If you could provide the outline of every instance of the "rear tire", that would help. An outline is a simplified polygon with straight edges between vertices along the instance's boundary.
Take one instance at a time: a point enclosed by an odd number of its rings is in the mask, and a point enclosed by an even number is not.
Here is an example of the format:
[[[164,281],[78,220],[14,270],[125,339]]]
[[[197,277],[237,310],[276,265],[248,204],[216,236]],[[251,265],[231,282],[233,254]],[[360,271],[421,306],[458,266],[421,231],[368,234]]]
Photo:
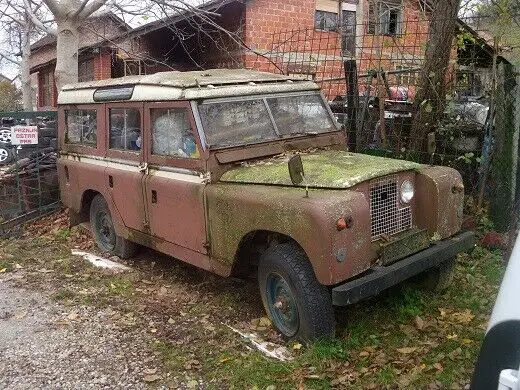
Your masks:
[[[95,242],[101,251],[106,252],[124,259],[130,258],[134,256],[138,245],[116,234],[109,208],[105,200],[102,195],[98,194],[92,199],[90,210],[90,219],[91,227]]]
[[[287,340],[296,339],[306,342],[317,339],[330,338],[334,337],[335,327],[334,312],[330,292],[328,288],[317,281],[312,267],[307,257],[299,247],[292,243],[284,243],[271,246],[261,255],[258,271],[258,279],[260,292],[265,309],[277,331]]]
[[[440,264],[436,267],[426,272],[423,276],[421,281],[421,285],[427,290],[441,292],[447,289],[451,284],[453,280],[455,269],[456,262],[456,258],[452,258]]]

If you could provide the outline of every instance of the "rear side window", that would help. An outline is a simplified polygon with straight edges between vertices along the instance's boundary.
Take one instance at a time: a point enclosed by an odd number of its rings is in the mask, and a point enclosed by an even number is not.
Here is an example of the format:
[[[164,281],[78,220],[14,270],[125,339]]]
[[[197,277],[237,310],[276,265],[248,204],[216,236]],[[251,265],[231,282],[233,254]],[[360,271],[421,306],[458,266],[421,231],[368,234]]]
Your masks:
[[[151,109],[150,111],[152,134],[152,154],[159,156],[168,156],[186,158],[197,158],[200,156],[195,139],[191,130],[191,126],[188,117],[188,112],[186,108],[173,108],[161,109]]]
[[[95,109],[71,109],[69,110],[65,110],[66,132],[66,143],[73,144],[78,144],[93,147],[97,147],[97,114]]]
[[[113,108],[109,110],[109,121],[110,125],[109,132],[109,148],[111,149],[127,151],[140,151],[142,146],[141,123],[141,115],[139,109],[131,108]]]

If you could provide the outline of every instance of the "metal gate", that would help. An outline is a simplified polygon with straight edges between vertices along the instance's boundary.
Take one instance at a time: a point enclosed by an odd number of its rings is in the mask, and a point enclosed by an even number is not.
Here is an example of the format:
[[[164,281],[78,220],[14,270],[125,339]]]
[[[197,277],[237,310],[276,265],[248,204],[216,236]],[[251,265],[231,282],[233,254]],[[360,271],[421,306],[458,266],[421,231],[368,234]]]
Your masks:
[[[0,113],[0,236],[8,235],[19,226],[24,223],[55,210],[59,205],[59,189],[56,165],[57,157],[57,119],[56,112],[10,112],[8,113]],[[11,127],[16,125],[37,126],[38,132],[38,144],[32,145],[13,145],[11,137]]]

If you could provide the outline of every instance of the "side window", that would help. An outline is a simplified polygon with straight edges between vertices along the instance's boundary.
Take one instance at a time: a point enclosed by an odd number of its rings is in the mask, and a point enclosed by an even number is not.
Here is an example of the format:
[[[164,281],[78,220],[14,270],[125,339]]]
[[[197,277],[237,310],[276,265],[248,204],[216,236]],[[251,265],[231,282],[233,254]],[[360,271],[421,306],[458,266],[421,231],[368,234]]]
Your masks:
[[[93,147],[97,147],[97,114],[95,109],[69,109],[65,110],[66,132],[66,143],[73,144],[78,144]]]
[[[150,112],[152,135],[152,154],[159,156],[167,156],[187,158],[197,158],[200,156],[195,139],[192,133],[187,109],[183,108],[173,108],[165,109],[162,108],[158,109],[151,109]]]
[[[141,123],[141,115],[139,109],[133,108],[111,108],[109,111],[109,121],[110,125],[109,132],[109,148],[111,149],[127,151],[140,151],[142,146]]]

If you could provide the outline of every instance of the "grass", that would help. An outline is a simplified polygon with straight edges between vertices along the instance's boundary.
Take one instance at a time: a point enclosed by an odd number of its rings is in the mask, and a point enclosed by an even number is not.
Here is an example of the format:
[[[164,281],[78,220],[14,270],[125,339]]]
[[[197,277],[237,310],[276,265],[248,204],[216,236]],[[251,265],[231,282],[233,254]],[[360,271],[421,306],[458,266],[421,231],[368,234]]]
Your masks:
[[[114,277],[107,280],[106,285],[107,283],[108,292],[113,295],[129,296],[134,293],[134,288],[133,281],[127,278],[121,277]]]
[[[264,357],[261,353],[248,349],[242,338],[220,323],[227,323],[247,332],[254,331],[269,340],[277,341],[272,330],[255,328],[254,321],[263,316],[260,303],[253,308],[258,297],[251,295],[251,289],[220,283],[218,278],[201,286],[200,276],[189,267],[156,264],[153,269],[140,266],[137,274],[110,276],[90,267],[81,259],[70,255],[69,230],[55,230],[50,235],[22,240],[0,240],[0,270],[6,268],[5,272],[16,272],[15,263],[33,271],[52,269],[53,273],[32,272],[27,278],[44,281],[53,277],[57,287],[52,296],[56,301],[90,305],[109,305],[116,310],[135,312],[135,319],[145,319],[134,326],[147,326],[152,319],[157,333],[150,333],[153,348],[159,353],[166,371],[181,381],[188,379],[201,379],[207,388],[264,389],[274,386],[278,389],[383,388],[397,384],[400,389],[420,389],[437,380],[446,388],[463,388],[469,381],[504,270],[500,253],[476,247],[471,255],[460,255],[453,285],[444,293],[435,293],[422,290],[412,282],[387,290],[378,296],[355,305],[336,310],[336,339],[318,342],[299,348],[293,343],[286,344],[294,356],[294,361],[284,363]],[[163,284],[171,294],[161,298],[156,292]],[[155,274],[154,285],[140,283],[141,279],[151,280]],[[177,382],[170,387],[179,387]]]
[[[443,293],[435,293],[422,290],[412,283],[391,289],[380,296],[337,312],[340,322],[335,340],[318,342],[293,351],[295,358],[294,362],[284,363],[267,359],[257,352],[249,352],[242,346],[237,347],[234,335],[227,335],[217,348],[221,354],[212,357],[197,343],[184,350],[167,344],[160,345],[165,366],[174,370],[182,366],[183,357],[194,356],[203,362],[202,367],[196,374],[209,383],[216,383],[231,388],[253,388],[264,389],[273,384],[278,389],[292,389],[296,388],[325,389],[340,387],[357,389],[398,384],[400,389],[419,389],[437,381],[447,388],[462,388],[469,382],[500,280],[503,274],[503,266],[499,254],[479,248],[471,255],[462,255],[456,268],[456,276],[452,287]],[[224,296],[220,303],[229,305],[230,297]]]
[[[60,289],[53,294],[52,293],[52,298],[57,301],[67,300],[72,299],[75,297],[75,293],[69,289],[67,288],[60,288]]]

